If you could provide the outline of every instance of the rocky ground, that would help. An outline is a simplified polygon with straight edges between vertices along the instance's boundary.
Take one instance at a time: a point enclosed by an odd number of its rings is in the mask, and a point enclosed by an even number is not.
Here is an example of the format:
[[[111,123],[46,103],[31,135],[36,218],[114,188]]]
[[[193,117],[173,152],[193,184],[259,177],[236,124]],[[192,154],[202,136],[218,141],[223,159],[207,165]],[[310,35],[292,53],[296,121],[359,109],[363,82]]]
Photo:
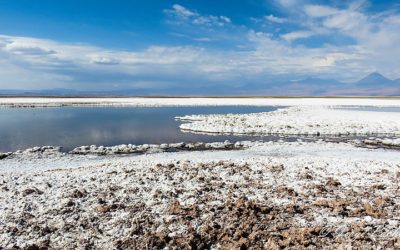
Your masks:
[[[393,150],[357,148],[348,144],[319,142],[307,143],[297,142],[293,143],[276,142],[272,143],[255,143],[249,147],[234,151],[199,151],[160,153],[124,156],[96,156],[65,154],[54,152],[44,158],[41,150],[8,156],[0,161],[0,249],[44,249],[48,248],[71,249],[258,249],[300,248],[327,249],[370,248],[400,248],[400,156]],[[15,168],[35,161],[35,168]]]

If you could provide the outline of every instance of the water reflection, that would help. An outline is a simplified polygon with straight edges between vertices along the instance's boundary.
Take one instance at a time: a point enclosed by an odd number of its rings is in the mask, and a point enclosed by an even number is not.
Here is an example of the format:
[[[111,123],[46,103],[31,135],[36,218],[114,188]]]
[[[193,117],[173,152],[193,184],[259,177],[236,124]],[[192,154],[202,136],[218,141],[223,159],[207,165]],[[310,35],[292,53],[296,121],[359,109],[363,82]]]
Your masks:
[[[49,108],[21,108],[17,109],[7,108],[0,109],[0,151],[13,151],[35,146],[50,145],[61,146],[66,150],[70,150],[76,146],[93,144],[110,146],[120,144],[169,143],[182,141],[187,142],[201,141],[206,142],[229,140],[254,140],[254,137],[238,136],[218,136],[183,133],[179,130],[180,121],[175,121],[174,117],[195,114],[217,114],[263,112],[276,110],[278,107],[254,107],[227,106],[223,107],[174,107],[140,108],[127,107],[123,108],[99,107],[71,107]]]

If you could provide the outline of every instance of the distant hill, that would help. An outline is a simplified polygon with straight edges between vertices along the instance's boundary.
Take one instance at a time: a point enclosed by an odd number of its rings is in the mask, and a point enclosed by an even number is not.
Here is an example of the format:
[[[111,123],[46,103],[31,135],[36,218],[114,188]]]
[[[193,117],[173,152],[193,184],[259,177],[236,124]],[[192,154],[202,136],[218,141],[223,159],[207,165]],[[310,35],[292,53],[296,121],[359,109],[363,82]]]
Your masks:
[[[388,78],[377,72],[375,72],[370,74],[362,79],[356,82],[351,92],[356,93],[367,95],[374,95],[391,96],[395,96],[400,95],[400,79],[392,80]]]
[[[344,84],[335,79],[325,79],[313,77],[308,77],[306,78],[292,81],[293,83],[302,84],[322,84],[326,86],[329,85],[337,85]]]
[[[365,77],[357,82],[356,83],[358,86],[363,87],[376,87],[393,86],[397,83],[395,82],[397,81],[391,80],[387,78],[381,74],[377,72],[374,72]]]

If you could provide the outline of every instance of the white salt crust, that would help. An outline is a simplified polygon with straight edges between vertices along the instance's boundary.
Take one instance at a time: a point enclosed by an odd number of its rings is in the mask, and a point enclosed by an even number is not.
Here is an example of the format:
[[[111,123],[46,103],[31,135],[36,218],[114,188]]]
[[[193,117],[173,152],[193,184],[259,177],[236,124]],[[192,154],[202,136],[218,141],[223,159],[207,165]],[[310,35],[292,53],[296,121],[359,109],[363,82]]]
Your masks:
[[[176,118],[186,123],[181,124],[180,128],[185,131],[190,131],[204,133],[245,134],[271,134],[294,135],[360,135],[381,134],[400,135],[400,112],[383,112],[352,110],[336,109],[329,107],[304,106],[300,107],[292,107],[279,109],[275,111],[269,112],[245,114],[202,115],[193,115]]]
[[[3,97],[0,100],[0,107],[48,107],[71,106],[125,106],[148,107],[175,106],[365,106],[388,107],[400,107],[400,98],[255,98],[178,98],[140,98],[136,97],[128,98],[67,98],[17,97],[13,98]]]

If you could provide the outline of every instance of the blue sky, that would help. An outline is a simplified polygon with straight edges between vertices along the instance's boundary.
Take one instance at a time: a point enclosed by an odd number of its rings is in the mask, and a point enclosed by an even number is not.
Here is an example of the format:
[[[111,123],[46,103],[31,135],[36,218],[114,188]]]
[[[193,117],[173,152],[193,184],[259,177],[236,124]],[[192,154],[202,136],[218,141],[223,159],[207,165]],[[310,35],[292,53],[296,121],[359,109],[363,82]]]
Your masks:
[[[137,1],[76,0],[62,1],[0,0],[0,89],[30,89],[63,88],[86,90],[106,90],[152,88],[157,89],[191,87],[224,88],[246,86],[266,86],[277,87],[277,83],[289,82],[310,77],[336,79],[345,82],[355,81],[376,70],[393,79],[400,78],[400,4],[396,1],[370,1],[356,0],[352,1],[270,0],[253,0],[231,1],[225,0],[173,1],[159,0]]]

